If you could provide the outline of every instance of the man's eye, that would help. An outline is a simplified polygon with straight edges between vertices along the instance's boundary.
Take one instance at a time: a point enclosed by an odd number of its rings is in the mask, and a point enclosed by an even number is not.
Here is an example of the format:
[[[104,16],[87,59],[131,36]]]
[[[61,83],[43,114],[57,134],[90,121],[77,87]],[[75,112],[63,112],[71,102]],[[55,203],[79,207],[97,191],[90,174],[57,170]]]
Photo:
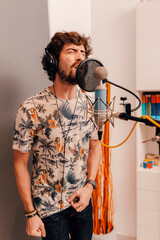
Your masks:
[[[75,53],[75,50],[74,49],[70,49],[69,51],[68,49],[68,53]]]

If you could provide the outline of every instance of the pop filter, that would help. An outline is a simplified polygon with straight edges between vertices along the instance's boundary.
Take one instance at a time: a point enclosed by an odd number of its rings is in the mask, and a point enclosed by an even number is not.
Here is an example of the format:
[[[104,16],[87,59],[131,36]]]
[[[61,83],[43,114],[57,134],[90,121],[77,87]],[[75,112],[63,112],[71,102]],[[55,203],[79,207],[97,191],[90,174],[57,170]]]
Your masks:
[[[103,67],[103,64],[97,60],[95,59],[87,59],[83,61],[82,61],[79,65],[76,72],[76,78],[77,82],[81,89],[82,89],[88,92],[94,92],[96,87],[100,84],[100,81],[96,78],[94,72],[95,74],[95,69],[97,69],[99,67]]]

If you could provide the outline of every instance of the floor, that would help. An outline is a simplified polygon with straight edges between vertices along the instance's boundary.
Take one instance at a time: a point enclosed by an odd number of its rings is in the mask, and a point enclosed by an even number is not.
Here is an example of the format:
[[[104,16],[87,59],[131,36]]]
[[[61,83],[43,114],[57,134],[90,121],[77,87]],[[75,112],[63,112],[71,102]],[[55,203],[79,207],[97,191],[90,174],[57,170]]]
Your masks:
[[[99,235],[93,235],[92,240],[98,240],[103,239],[110,240],[114,239],[112,240],[136,240],[136,237],[130,237],[114,233],[113,235],[108,235],[108,238],[107,235],[103,236],[102,234],[100,238]]]

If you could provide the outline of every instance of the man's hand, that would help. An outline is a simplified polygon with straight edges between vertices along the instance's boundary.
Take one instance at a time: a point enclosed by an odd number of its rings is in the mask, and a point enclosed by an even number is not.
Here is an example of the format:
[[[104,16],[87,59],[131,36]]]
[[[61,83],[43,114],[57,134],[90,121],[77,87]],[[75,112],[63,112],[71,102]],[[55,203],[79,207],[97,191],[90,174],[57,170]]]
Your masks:
[[[90,184],[86,184],[84,187],[78,190],[73,194],[72,194],[68,200],[68,201],[71,205],[77,212],[81,212],[83,210],[88,206],[93,190],[93,186]],[[76,197],[79,201],[74,202],[74,200]]]
[[[44,237],[46,236],[46,232],[45,230],[44,223],[42,221],[39,216],[35,215],[36,216],[27,219],[26,230],[27,234],[31,236],[42,237],[40,236]]]

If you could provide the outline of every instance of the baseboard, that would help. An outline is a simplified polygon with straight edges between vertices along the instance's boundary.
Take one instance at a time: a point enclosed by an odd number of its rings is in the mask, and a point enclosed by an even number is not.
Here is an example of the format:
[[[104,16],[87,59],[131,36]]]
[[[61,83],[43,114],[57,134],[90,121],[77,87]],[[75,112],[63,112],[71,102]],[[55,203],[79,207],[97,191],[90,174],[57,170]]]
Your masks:
[[[125,236],[120,234],[116,234],[117,238],[117,240],[136,240],[136,237]]]

